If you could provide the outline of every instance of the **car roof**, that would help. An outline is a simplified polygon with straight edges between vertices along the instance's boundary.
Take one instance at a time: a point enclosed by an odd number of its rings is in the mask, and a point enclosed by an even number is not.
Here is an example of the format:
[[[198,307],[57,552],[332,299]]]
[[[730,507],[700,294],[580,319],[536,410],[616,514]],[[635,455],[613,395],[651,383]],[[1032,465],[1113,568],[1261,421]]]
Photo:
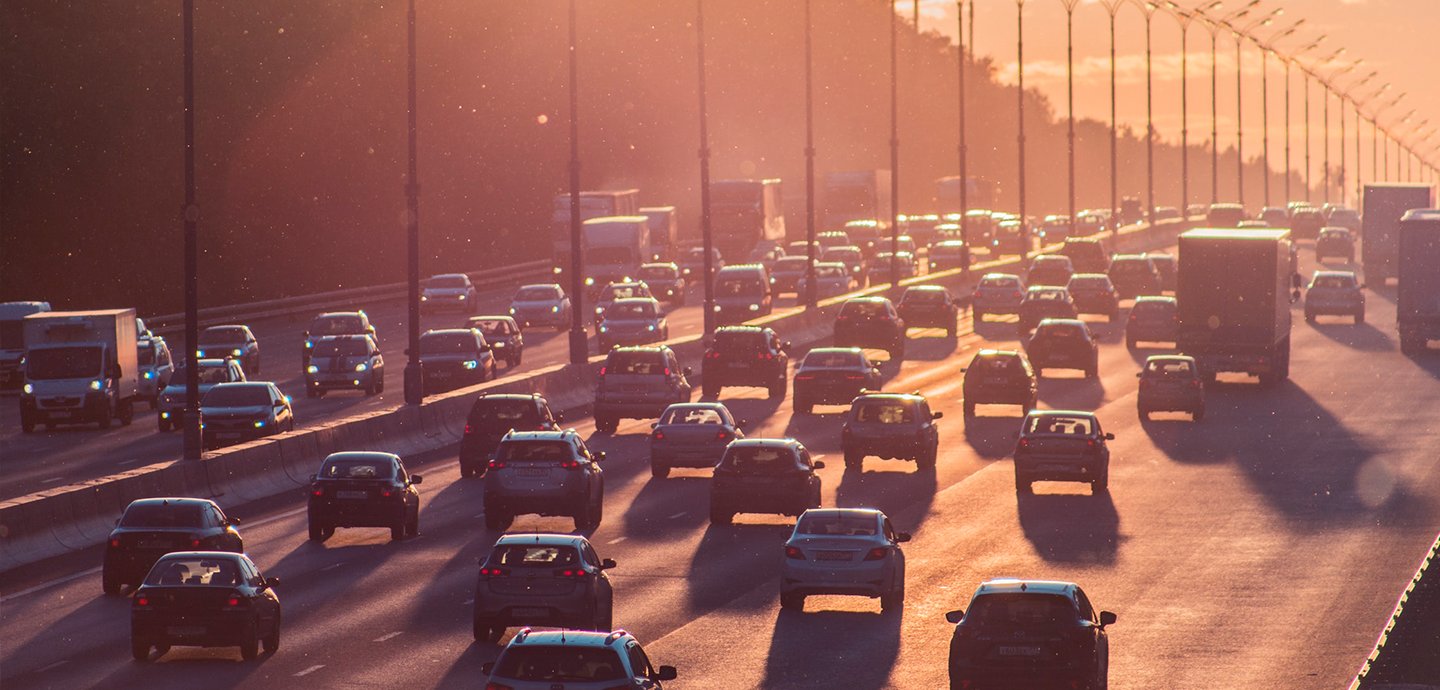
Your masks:
[[[1092,419],[1098,419],[1097,415],[1092,411],[1067,410],[1063,409],[1047,409],[1045,410],[1032,410],[1025,416],[1055,416],[1082,417]]]
[[[1147,295],[1145,296],[1140,296],[1135,299],[1136,304],[1143,302],[1150,303],[1157,303],[1178,304],[1176,297],[1170,296]]]
[[[509,646],[554,645],[593,647],[614,647],[617,651],[625,649],[625,644],[613,645],[620,640],[633,640],[634,636],[623,630],[616,630],[610,633],[573,630],[551,631],[534,631],[529,628],[524,628],[510,641]]]
[[[579,434],[573,429],[559,430],[518,431],[513,429],[504,436],[504,441],[568,441]]]
[[[236,382],[225,382],[216,384],[216,387],[236,388],[241,387],[258,387],[269,388],[272,384],[271,382],[251,381],[238,381]]]
[[[670,347],[663,345],[632,345],[630,346],[622,346],[613,348],[608,354],[612,354],[618,352],[644,352],[657,354],[670,353]]]
[[[809,515],[814,515],[824,517],[837,517],[845,515],[868,516],[866,517],[879,518],[884,517],[883,512],[877,509],[858,507],[850,508],[811,508],[806,510],[802,516]]]
[[[1313,277],[1317,278],[1322,277],[1341,277],[1356,278],[1356,272],[1349,270],[1318,270],[1314,272]]]
[[[640,268],[651,268],[660,267],[678,270],[678,266],[673,262],[652,262],[648,263],[642,264]]]
[[[987,280],[1004,279],[1018,281],[1020,280],[1019,276],[1015,274],[993,272],[982,275],[981,281]]]
[[[889,298],[878,296],[861,296],[848,299],[844,304],[859,303],[889,304],[890,302]]]
[[[354,316],[366,317],[364,310],[357,310],[355,311],[342,311],[324,312],[316,316],[317,319],[329,317]]]
[[[1033,593],[1056,594],[1071,596],[1078,587],[1074,582],[1042,580],[1025,580],[1014,578],[994,578],[982,582],[976,592],[976,597],[982,594],[1001,593]]]
[[[196,558],[213,559],[237,560],[247,557],[242,553],[223,551],[179,551],[165,554],[159,558],[164,559]]]
[[[442,278],[468,278],[467,274],[459,273],[448,273],[444,274],[436,274],[432,276],[431,280]]]
[[[746,438],[733,441],[728,445],[729,448],[740,447],[784,447],[798,450],[802,445],[798,440],[791,438]]]
[[[1020,353],[1015,350],[983,349],[976,353],[976,357],[1019,357]]]
[[[626,281],[613,281],[607,284],[605,288],[623,288],[648,287],[644,281],[632,280]]]
[[[728,413],[728,409],[722,402],[689,402],[685,403],[674,403],[667,406],[666,410],[675,409],[683,410],[688,409],[708,409],[712,410],[719,409],[725,409]]]
[[[716,333],[723,332],[741,332],[758,333],[769,329],[758,326],[746,325],[732,325],[730,326],[724,326],[716,329]]]
[[[1174,361],[1182,361],[1194,363],[1193,357],[1186,355],[1179,355],[1168,354],[1164,355],[1152,355],[1146,358],[1146,363],[1153,361],[1159,362]]]
[[[947,290],[943,286],[935,285],[913,285],[907,287],[907,292],[915,291],[916,292],[942,292]]]
[[[421,336],[422,338],[428,335],[444,335],[467,334],[471,334],[474,329],[468,328],[445,328],[443,329],[431,329],[424,332]]]
[[[1079,319],[1057,318],[1045,318],[1040,321],[1039,326],[1052,325],[1079,326],[1088,328],[1087,322]]]
[[[361,461],[368,460],[372,461],[385,460],[400,460],[399,456],[392,453],[377,451],[344,451],[330,454],[326,457],[324,462],[328,462],[332,460],[356,460]]]
[[[659,303],[654,298],[638,297],[633,297],[631,298],[621,298],[613,301],[611,305],[647,304],[654,304]]]
[[[467,318],[467,323],[477,323],[483,321],[488,321],[492,320],[499,321],[505,321],[511,323],[516,323],[514,318],[512,316],[504,315],[480,315]]]
[[[819,347],[819,348],[811,348],[807,354],[822,353],[853,352],[863,354],[863,350],[861,348],[853,347]]]
[[[510,533],[503,535],[496,541],[495,546],[518,544],[551,545],[567,545],[579,548],[589,541],[581,535],[558,533],[538,533]]]
[[[868,392],[860,394],[851,403],[874,400],[898,400],[922,402],[926,400],[925,396],[918,393],[876,392]]]
[[[214,505],[213,501],[207,499],[188,497],[153,497],[133,500],[127,506],[127,508],[139,505],[168,505],[172,504],[185,505]]]

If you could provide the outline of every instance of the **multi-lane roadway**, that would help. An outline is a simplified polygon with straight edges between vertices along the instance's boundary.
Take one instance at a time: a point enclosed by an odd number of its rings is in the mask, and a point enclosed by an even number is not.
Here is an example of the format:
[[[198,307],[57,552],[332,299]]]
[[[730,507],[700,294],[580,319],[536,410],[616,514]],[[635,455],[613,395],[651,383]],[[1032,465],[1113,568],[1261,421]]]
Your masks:
[[[932,331],[913,331],[907,359],[887,372],[886,390],[922,391],[944,415],[938,471],[919,474],[911,463],[868,459],[862,472],[846,472],[839,461],[839,406],[801,417],[757,390],[727,389],[721,399],[750,424],[749,435],[797,437],[823,459],[824,505],[879,507],[915,539],[908,544],[907,600],[902,614],[881,614],[876,600],[812,596],[802,613],[780,611],[777,580],[790,521],[742,515],[732,527],[706,522],[708,471],[676,470],[668,480],[651,479],[647,457],[648,421],[626,420],[615,435],[597,434],[591,420],[571,420],[594,448],[606,451],[606,520],[589,536],[602,557],[615,559],[616,623],[639,636],[655,663],[679,666],[678,688],[932,688],[946,685],[947,610],[963,607],[981,579],[1005,575],[1080,581],[1097,606],[1120,615],[1111,632],[1111,688],[1344,688],[1371,647],[1399,592],[1433,539],[1440,485],[1433,410],[1440,399],[1440,362],[1401,357],[1393,338],[1393,289],[1371,289],[1367,323],[1295,321],[1291,380],[1269,390],[1228,375],[1209,389],[1205,422],[1165,414],[1142,424],[1135,414],[1136,371],[1148,350],[1127,352],[1119,325],[1095,324],[1102,344],[1099,379],[1062,372],[1041,379],[1041,407],[1094,409],[1113,433],[1110,493],[1093,497],[1083,485],[1036,483],[1036,496],[1016,497],[1009,456],[1020,417],[1017,408],[985,407],[968,423],[961,415],[959,370],[979,347],[1015,347],[1013,323],[987,323],[955,341]],[[8,690],[93,687],[306,689],[352,687],[483,688],[482,664],[495,658],[500,646],[472,641],[469,620],[476,564],[500,533],[484,529],[481,481],[460,478],[454,450],[409,459],[424,476],[421,537],[393,543],[385,530],[342,530],[324,544],[307,542],[303,498],[298,492],[238,510],[250,554],[268,575],[279,576],[286,623],[280,652],[243,663],[233,649],[175,649],[155,663],[137,665],[128,654],[128,598],[101,596],[96,549],[0,576],[0,683]],[[521,517],[511,530],[571,531],[568,519]]]

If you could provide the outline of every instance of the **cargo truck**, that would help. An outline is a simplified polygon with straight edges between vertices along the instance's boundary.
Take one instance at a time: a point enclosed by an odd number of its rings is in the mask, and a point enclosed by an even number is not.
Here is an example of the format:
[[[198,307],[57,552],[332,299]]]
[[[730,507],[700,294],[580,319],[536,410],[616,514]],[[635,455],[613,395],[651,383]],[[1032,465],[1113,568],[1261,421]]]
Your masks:
[[[841,231],[849,221],[866,220],[880,224],[886,231],[894,221],[895,210],[891,198],[891,170],[876,170],[833,172],[825,174],[822,196],[824,212],[823,231]]]
[[[710,185],[710,198],[712,243],[728,263],[744,262],[761,241],[782,245],[786,236],[781,179],[766,179],[762,180],[713,180]]]
[[[587,291],[594,296],[610,282],[632,279],[638,274],[639,267],[650,260],[649,218],[642,215],[595,218],[585,221],[582,227],[582,237],[585,248],[584,260]]]
[[[649,221],[649,235],[651,259],[655,261],[670,262],[675,260],[678,241],[678,221],[675,207],[671,206],[640,208],[638,213],[647,217]]]
[[[1207,381],[1213,381],[1218,372],[1238,372],[1257,376],[1262,385],[1271,385],[1289,377],[1291,303],[1299,298],[1299,275],[1293,272],[1291,261],[1291,241],[1288,229],[1195,229],[1179,235],[1177,288],[1179,352],[1194,358]]]
[[[38,313],[25,317],[22,322],[26,346],[20,407],[22,431],[29,433],[41,422],[49,429],[58,424],[78,424],[94,422],[105,430],[114,418],[127,425],[132,421],[139,388],[138,346],[135,309],[112,309],[91,311]]]
[[[1433,186],[1426,184],[1396,183],[1366,184],[1363,189],[1362,245],[1361,256],[1367,284],[1377,287],[1384,285],[1388,279],[1397,276],[1397,234],[1400,220],[1409,209],[1428,209],[1435,206]]]
[[[31,314],[51,311],[49,303],[36,301],[0,303],[0,389],[7,390],[19,389],[21,385],[20,364],[24,354],[24,338],[22,324],[22,319]]]
[[[1440,340],[1440,209],[1409,210],[1402,218],[1398,228],[1397,296],[1396,307],[1400,346],[1403,355],[1414,355],[1426,349],[1430,340]]]
[[[580,195],[580,215],[582,223],[587,220],[600,217],[633,216],[640,214],[639,189],[609,191],[582,191]],[[571,259],[571,207],[569,194],[559,194],[554,197],[552,213],[552,244],[555,261],[555,273],[558,275],[569,271]],[[582,256],[587,259],[583,233],[582,224]]]

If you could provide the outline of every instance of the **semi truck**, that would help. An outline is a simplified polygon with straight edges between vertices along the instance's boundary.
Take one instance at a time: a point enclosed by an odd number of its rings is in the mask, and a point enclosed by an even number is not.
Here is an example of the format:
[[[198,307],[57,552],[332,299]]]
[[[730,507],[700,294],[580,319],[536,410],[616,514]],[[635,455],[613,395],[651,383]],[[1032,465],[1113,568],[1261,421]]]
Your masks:
[[[678,242],[678,222],[676,210],[674,206],[640,208],[638,213],[647,217],[649,224],[650,247],[651,259],[659,261],[675,261]]]
[[[97,423],[102,430],[108,428],[114,418],[127,425],[132,421],[139,388],[137,321],[134,308],[89,311],[36,313],[24,318],[22,324],[26,347],[20,405],[22,432],[30,433],[41,422],[50,429],[57,424]]]
[[[1261,385],[1271,385],[1288,378],[1290,354],[1291,303],[1299,298],[1299,275],[1292,270],[1289,229],[1195,229],[1181,234],[1178,243],[1178,270],[1176,296],[1178,304],[1178,348],[1181,353],[1194,357],[1206,381],[1213,381],[1218,372],[1239,372],[1259,377]]]
[[[22,325],[23,318],[31,314],[51,311],[50,303],[37,301],[0,302],[0,390],[15,390],[21,387],[20,363],[24,354],[24,337]]]
[[[1430,340],[1440,340],[1440,209],[1409,210],[1402,218],[1398,231],[1397,294],[1396,308],[1401,354],[1414,355],[1426,349]]]
[[[587,291],[595,295],[610,282],[634,278],[637,274],[639,267],[650,259],[649,219],[642,215],[621,216],[594,218],[583,222],[582,233]]]
[[[1383,286],[1389,278],[1397,276],[1398,225],[1405,213],[1412,209],[1429,209],[1435,205],[1433,186],[1426,184],[1400,183],[1366,184],[1363,189],[1362,208],[1361,254],[1366,281],[1371,286]]]
[[[961,213],[960,176],[947,176],[936,179],[938,212],[942,215]],[[989,180],[971,177],[966,179],[966,210],[985,209],[994,209],[995,184]]]
[[[727,262],[738,263],[745,261],[760,242],[765,241],[783,245],[786,235],[784,215],[782,186],[780,178],[759,180],[719,180],[710,182],[710,202],[712,242]]]
[[[639,189],[607,191],[582,191],[580,195],[580,212],[581,222],[598,217],[633,216],[640,214]],[[555,195],[552,213],[552,243],[557,277],[571,269],[571,213],[570,194]],[[582,224],[582,256],[585,256],[583,228]]]
[[[824,214],[823,231],[842,231],[848,222],[858,220],[874,221],[887,230],[894,221],[895,210],[891,196],[892,174],[890,170],[875,170],[832,172],[825,174],[822,195]]]

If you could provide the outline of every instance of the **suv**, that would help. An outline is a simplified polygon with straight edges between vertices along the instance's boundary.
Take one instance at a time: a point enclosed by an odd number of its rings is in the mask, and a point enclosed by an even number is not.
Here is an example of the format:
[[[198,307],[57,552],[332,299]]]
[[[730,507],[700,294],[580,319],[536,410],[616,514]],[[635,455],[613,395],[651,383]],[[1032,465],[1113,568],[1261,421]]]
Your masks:
[[[1325,218],[1321,211],[1312,207],[1308,207],[1295,210],[1291,217],[1289,227],[1291,231],[1292,239],[1297,240],[1307,239],[1312,240],[1317,238],[1321,230],[1326,224]]]
[[[605,571],[616,566],[613,560],[599,558],[590,542],[582,535],[541,533],[537,534],[506,534],[499,539],[479,569],[473,607],[473,634],[476,641],[497,642],[509,625],[540,625],[608,632],[612,629],[613,609],[613,589]]]
[[[1127,349],[1135,350],[1139,342],[1176,342],[1178,337],[1178,304],[1175,297],[1163,296],[1144,296],[1136,299],[1128,317],[1125,336]]]
[[[238,359],[247,376],[252,377],[260,374],[260,352],[257,339],[247,325],[223,325],[208,327],[198,335],[196,358],[221,358],[232,357]]]
[[[519,324],[510,316],[489,315],[469,317],[465,327],[478,329],[490,345],[494,359],[504,359],[511,368],[519,366],[523,358],[524,344],[523,336]]]
[[[972,297],[972,320],[976,323],[981,322],[986,314],[1017,314],[1024,297],[1025,285],[1018,276],[1013,274],[989,273],[981,278]]]
[[[657,298],[671,303],[675,305],[684,305],[686,284],[680,273],[679,267],[674,263],[649,263],[640,266],[637,272],[637,277],[647,285],[653,295]]]
[[[771,314],[773,310],[769,272],[760,264],[726,265],[716,272],[713,290],[715,305],[715,321],[717,325],[738,324],[757,317]]]
[[[1110,261],[1110,254],[1106,251],[1104,243],[1099,238],[1067,238],[1058,253],[1070,258],[1075,273],[1104,273],[1108,270]]]
[[[841,440],[846,470],[861,470],[864,456],[872,455],[886,459],[905,459],[915,461],[920,471],[931,471],[935,469],[938,452],[939,436],[938,425],[933,422],[944,414],[931,411],[927,400],[919,394],[879,393],[865,393],[853,400],[842,429]]]
[[[479,395],[472,405],[467,417],[460,447],[459,462],[462,477],[485,474],[490,458],[504,436],[512,430],[524,431],[559,430],[558,423],[563,420],[560,414],[552,414],[545,398],[537,394],[495,394],[486,392]]]
[[[170,383],[161,390],[157,404],[158,428],[162,433],[181,428],[187,405],[186,368],[188,364],[182,363],[173,370]],[[199,398],[203,399],[210,389],[221,383],[243,382],[247,380],[243,370],[236,359],[198,359]]]
[[[1074,303],[1077,314],[1103,314],[1112,322],[1118,321],[1120,312],[1118,295],[1109,277],[1102,273],[1081,273],[1072,277],[1066,287]]]
[[[1144,255],[1117,255],[1113,258],[1107,274],[1121,299],[1137,297],[1143,295],[1160,295],[1162,290],[1161,277],[1150,258]]]
[[[1018,313],[1017,329],[1021,338],[1029,337],[1031,331],[1045,318],[1078,319],[1076,307],[1067,289],[1062,287],[1030,286],[1027,290]]]
[[[1042,376],[1044,367],[1078,369],[1083,371],[1087,379],[1098,376],[1098,343],[1094,340],[1087,324],[1079,319],[1054,319],[1048,318],[1041,321],[1026,345],[1027,354],[1037,376]]]
[[[534,284],[522,286],[513,297],[508,314],[524,327],[535,325],[551,326],[557,331],[564,331],[570,327],[572,318],[572,303],[559,284]]]
[[[1364,285],[1359,283],[1353,271],[1316,271],[1306,289],[1304,307],[1304,314],[1306,321],[1314,323],[1317,315],[1328,315],[1351,316],[1357,325],[1365,322],[1365,304]]]
[[[797,368],[792,399],[794,412],[798,414],[809,414],[815,404],[847,404],[864,391],[881,389],[882,383],[878,363],[872,363],[860,348],[815,348],[810,350]]]
[[[538,514],[544,516],[568,516],[573,518],[577,530],[595,529],[602,520],[604,484],[603,473],[599,463],[606,457],[603,452],[591,452],[574,429],[562,431],[511,431],[504,436],[489,464],[484,491],[484,512],[487,529],[497,530],[506,528],[517,514]]]
[[[613,434],[622,418],[657,418],[671,404],[691,401],[692,388],[687,379],[692,370],[688,367],[681,368],[677,356],[668,346],[653,346],[621,347],[610,350],[598,376],[594,417],[597,431]]]
[[[491,347],[480,330],[473,328],[430,330],[421,335],[419,342],[423,389],[426,395],[484,382],[495,378],[496,366]]]
[[[1315,244],[1315,258],[1317,262],[1329,257],[1336,257],[1343,258],[1348,262],[1354,263],[1355,251],[1355,243],[1351,230],[1341,227],[1325,227],[1320,232]]]
[[[319,340],[325,337],[351,335],[376,337],[376,331],[363,310],[354,312],[329,312],[318,315],[305,332],[302,353],[302,371],[308,370],[313,350]]]
[[[920,285],[906,288],[896,309],[906,328],[939,328],[945,330],[947,337],[956,337],[960,309],[946,288],[936,285]]]
[[[702,390],[705,397],[716,398],[724,386],[751,386],[768,388],[768,399],[784,399],[788,386],[789,342],[782,342],[774,331],[768,327],[746,326],[726,326],[716,330],[714,339],[705,352],[702,362]]]
[[[889,298],[875,296],[851,298],[842,305],[833,327],[833,341],[836,347],[854,347],[884,349],[893,358],[904,358],[906,338],[906,327]]]
[[[1204,385],[1198,366],[1192,357],[1180,355],[1158,355],[1148,357],[1141,370],[1135,375],[1140,379],[1137,394],[1137,412],[1141,420],[1149,420],[1150,412],[1161,411],[1174,411],[1191,413],[1193,421],[1201,421],[1205,415]]]
[[[240,524],[239,519],[227,518],[217,504],[210,500],[197,498],[146,498],[133,501],[127,507],[105,543],[102,572],[102,590],[109,595],[118,594],[123,585],[138,586],[159,558],[170,552],[198,550],[221,550],[239,553],[244,552],[244,541],[235,526]]]
[[[637,690],[661,690],[661,681],[673,680],[677,674],[673,666],[653,667],[640,645],[632,635],[623,630],[606,633],[594,632],[533,632],[528,627],[511,639],[496,661],[483,663],[480,670],[488,676],[486,687],[513,690],[553,690],[558,687],[581,688],[633,688]]]
[[[137,349],[137,366],[139,373],[138,395],[146,400],[152,409],[157,408],[160,392],[170,383],[175,369],[167,343],[163,337],[157,336],[138,340]]]
[[[1103,432],[1094,412],[1054,410],[1031,410],[1023,421],[1014,453],[1016,490],[1018,494],[1031,494],[1033,481],[1076,481],[1089,483],[1093,494],[1098,495],[1108,491],[1108,476],[1109,454],[1106,441],[1114,438],[1113,434]]]
[[[951,688],[980,687],[992,684],[1047,683],[1084,688],[1107,688],[1109,651],[1106,627],[1116,622],[1116,615],[1107,611],[1096,612],[1080,586],[1067,582],[1002,578],[986,581],[977,588],[967,610],[947,612],[945,620],[956,624],[949,650],[949,679]]]
[[[710,496],[710,522],[719,525],[729,525],[736,513],[773,513],[798,517],[808,509],[821,507],[821,480],[815,471],[824,467],[824,462],[812,460],[808,451],[799,441],[792,439],[743,439],[731,442],[714,472]]]
[[[986,349],[978,351],[969,365],[961,370],[965,374],[962,385],[963,413],[966,417],[975,416],[976,404],[1018,404],[1026,414],[1037,405],[1037,387],[1036,376],[1028,360],[1020,352]]]
[[[200,403],[202,447],[208,450],[292,431],[296,425],[290,398],[284,395],[273,382],[242,382],[218,384],[205,394]]]
[[[383,452],[340,452],[331,454],[324,460],[317,475],[312,475],[307,507],[309,540],[319,541],[331,536],[337,527],[373,527],[390,528],[392,541],[419,534],[419,493],[416,487],[422,480],[421,475],[409,474],[399,456]]]
[[[1049,286],[1065,286],[1074,272],[1071,259],[1067,256],[1056,254],[1035,256],[1027,274],[1027,283],[1032,286],[1042,285]]]
[[[322,397],[326,391],[338,389],[363,389],[367,395],[375,395],[384,391],[384,361],[380,351],[372,337],[367,335],[323,336],[315,340],[310,348],[305,372],[307,397]]]

